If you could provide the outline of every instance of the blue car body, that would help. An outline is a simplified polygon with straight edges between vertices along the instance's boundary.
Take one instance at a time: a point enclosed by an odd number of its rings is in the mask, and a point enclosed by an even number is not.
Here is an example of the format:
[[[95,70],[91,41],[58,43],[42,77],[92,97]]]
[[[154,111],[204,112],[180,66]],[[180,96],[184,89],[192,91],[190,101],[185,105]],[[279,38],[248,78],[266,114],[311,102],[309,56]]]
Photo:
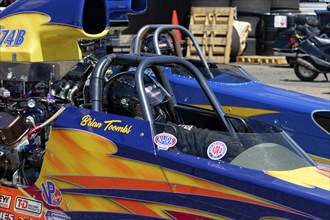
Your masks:
[[[209,84],[216,95],[226,113],[236,115],[251,117],[281,127],[316,161],[327,164],[329,164],[330,154],[330,101],[325,99],[315,97],[275,87],[261,83],[250,74],[240,67],[236,66],[218,66],[210,64],[214,77],[208,79]],[[210,107],[207,100],[199,90],[197,82],[192,78],[181,73],[182,71],[168,67],[165,69],[172,85],[178,102],[209,109]],[[192,61],[197,67],[202,65]]]
[[[169,63],[188,64],[177,57],[144,57],[138,54],[120,55],[110,55],[101,59],[91,77],[90,89],[93,98],[82,105],[75,105],[61,97],[51,93],[58,78],[55,61],[78,58],[81,53],[70,53],[77,43],[75,39],[100,37],[107,33],[107,27],[99,26],[99,34],[92,27],[79,20],[91,7],[81,10],[85,1],[94,6],[96,1],[106,7],[105,0],[72,0],[68,1],[46,0],[21,0],[13,4],[0,14],[0,37],[5,43],[0,45],[0,76],[1,80],[0,115],[0,219],[144,219],[330,219],[330,203],[329,169],[317,166],[285,132],[272,126],[254,123],[245,126],[246,119],[239,120],[246,129],[251,128],[253,132],[233,132],[227,118],[223,117],[221,107],[201,73],[191,68],[194,77],[200,79],[201,88],[212,102],[215,111],[207,111],[196,107],[208,107],[200,90],[195,89],[196,81],[186,76],[173,75],[172,69],[166,69],[168,74],[158,71],[156,76],[163,76],[162,86],[168,75],[178,101],[197,106],[192,107],[175,103],[178,116],[186,117],[183,124],[189,124],[189,118],[198,118],[200,123],[209,120],[209,125],[219,128],[228,124],[221,133],[239,138],[247,149],[228,162],[162,149],[155,140],[154,124],[142,82],[134,81],[140,86],[138,92],[144,118],[133,118],[104,111],[102,95],[105,77],[108,65],[128,65],[141,59],[137,66],[139,77],[143,78],[142,62],[156,63],[162,58],[164,65]],[[242,100],[241,104],[230,103],[224,107],[230,114],[236,114],[236,107],[243,109],[245,113],[249,109],[256,115],[281,115],[278,109]],[[228,87],[238,88],[234,83],[262,85],[244,73],[245,77],[234,78],[226,75],[219,76],[227,79]],[[215,156],[228,147],[212,144],[210,149]],[[67,2],[69,6],[61,10],[54,10],[56,2]],[[49,24],[50,20],[57,20],[58,24]],[[70,16],[79,19],[72,23]],[[233,96],[223,94],[224,98],[229,99]],[[52,76],[45,80],[45,72]],[[80,79],[74,75],[75,83]],[[106,15],[108,10],[100,10]],[[108,1],[115,4],[118,0]],[[244,93],[237,90],[238,95]]]

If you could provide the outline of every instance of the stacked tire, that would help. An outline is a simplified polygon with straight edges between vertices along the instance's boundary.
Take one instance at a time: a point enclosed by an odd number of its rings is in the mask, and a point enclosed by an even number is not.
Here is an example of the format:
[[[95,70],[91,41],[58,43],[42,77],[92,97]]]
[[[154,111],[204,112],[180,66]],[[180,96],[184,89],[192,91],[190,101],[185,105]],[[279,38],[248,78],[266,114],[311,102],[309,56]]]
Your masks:
[[[260,36],[260,27],[262,15],[266,13],[269,13],[271,8],[271,0],[248,0],[250,1],[242,0],[231,0],[231,7],[236,7],[237,9],[237,20],[242,21],[249,22],[251,25],[252,30],[249,34],[247,40],[246,48],[243,54],[244,55],[253,55],[257,54],[257,50],[258,40]]]
[[[278,13],[282,14],[295,13],[299,13],[299,0],[271,0],[271,13]]]
[[[230,5],[231,0],[191,0],[191,6],[194,7],[229,7]]]
[[[249,35],[247,41],[247,47],[243,55],[271,55],[272,44],[274,43],[275,39],[274,40],[275,35],[272,33],[267,33],[267,31],[275,32],[275,31],[264,27],[265,24],[268,25],[269,18],[266,16],[273,13],[285,15],[291,13],[295,13],[299,11],[299,0],[248,0],[250,1],[242,0],[231,0],[230,7],[237,7],[237,20],[249,22],[252,26],[252,30]]]
[[[277,37],[287,29],[295,26],[294,18],[294,14],[299,13],[299,0],[271,0],[271,9],[269,14],[264,14],[262,18],[260,28],[261,36],[260,36],[257,50],[258,54],[263,55],[273,55],[273,49],[275,45],[275,41]],[[284,18],[286,21],[286,26],[282,27],[277,27],[275,24],[275,18]]]

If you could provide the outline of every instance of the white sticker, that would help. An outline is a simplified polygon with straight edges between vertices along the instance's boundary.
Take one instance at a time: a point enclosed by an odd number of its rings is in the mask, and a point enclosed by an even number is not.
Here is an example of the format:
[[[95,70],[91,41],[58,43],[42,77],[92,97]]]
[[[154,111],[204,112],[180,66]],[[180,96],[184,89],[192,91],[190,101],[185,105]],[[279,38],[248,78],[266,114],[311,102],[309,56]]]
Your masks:
[[[177,138],[171,134],[167,133],[159,133],[161,134],[157,134],[154,138],[154,143],[157,145],[158,149],[163,150],[167,150],[172,147],[174,147],[177,142]]]
[[[5,195],[4,194],[0,194],[0,207],[3,208],[9,209],[11,200],[11,196]]]
[[[191,131],[191,129],[195,126],[191,125],[186,125],[180,124],[179,127],[181,127],[185,129],[186,130]]]
[[[287,26],[287,17],[285,16],[275,16],[274,21],[274,27],[277,28],[286,28]]]
[[[17,196],[15,200],[15,204],[14,211],[20,213],[34,216],[39,217],[41,217],[43,205],[41,201],[31,199],[23,197]]]
[[[212,143],[208,146],[207,153],[208,157],[213,160],[218,160],[224,157],[227,151],[227,147],[225,143],[220,141],[216,141]]]
[[[71,217],[67,216],[64,212],[57,210],[47,210],[47,212],[45,214],[45,220],[71,220]]]

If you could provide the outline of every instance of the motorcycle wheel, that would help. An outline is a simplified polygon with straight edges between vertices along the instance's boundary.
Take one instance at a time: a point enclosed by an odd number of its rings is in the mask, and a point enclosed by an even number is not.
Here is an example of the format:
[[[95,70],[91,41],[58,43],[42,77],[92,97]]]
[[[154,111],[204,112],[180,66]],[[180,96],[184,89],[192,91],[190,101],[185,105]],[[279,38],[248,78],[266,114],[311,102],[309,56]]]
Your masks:
[[[308,69],[305,67],[296,63],[294,66],[294,70],[296,75],[300,80],[305,81],[313,81],[319,74],[319,72],[316,72],[312,70]]]

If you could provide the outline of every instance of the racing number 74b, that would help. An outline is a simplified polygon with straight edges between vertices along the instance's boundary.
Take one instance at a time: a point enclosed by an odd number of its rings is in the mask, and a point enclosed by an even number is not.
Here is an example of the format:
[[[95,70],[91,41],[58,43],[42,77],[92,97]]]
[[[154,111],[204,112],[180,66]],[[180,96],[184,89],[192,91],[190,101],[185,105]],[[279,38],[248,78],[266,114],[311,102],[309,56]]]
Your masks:
[[[26,30],[22,29],[11,29],[13,30],[6,29],[2,29],[1,25],[0,27],[0,46],[1,48],[4,44],[5,45],[9,47],[16,47],[20,46],[24,42],[24,38],[26,34]]]

